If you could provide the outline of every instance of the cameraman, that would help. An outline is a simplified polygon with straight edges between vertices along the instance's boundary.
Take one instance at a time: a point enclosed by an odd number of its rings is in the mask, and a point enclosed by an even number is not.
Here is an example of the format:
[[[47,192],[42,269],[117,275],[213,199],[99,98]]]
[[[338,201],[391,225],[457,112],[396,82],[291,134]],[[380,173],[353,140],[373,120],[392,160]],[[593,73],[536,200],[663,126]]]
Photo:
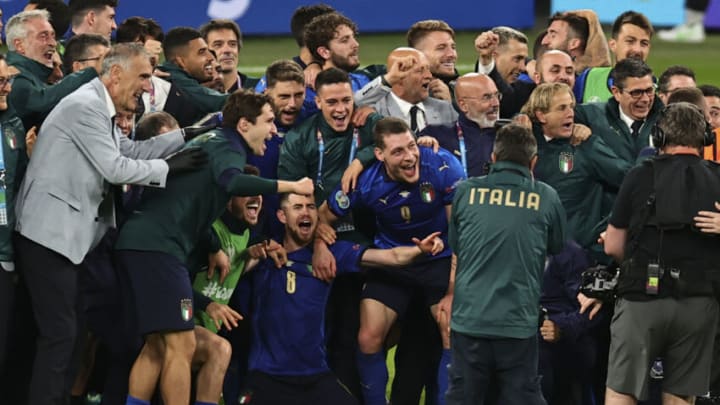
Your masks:
[[[695,397],[707,394],[713,341],[718,320],[718,304],[713,295],[712,281],[717,279],[720,272],[715,267],[720,260],[717,238],[700,232],[692,226],[698,211],[711,211],[720,197],[720,165],[702,160],[701,151],[711,135],[702,112],[690,103],[681,102],[666,107],[653,132],[653,144],[661,149],[661,155],[643,163],[629,172],[622,185],[604,238],[605,252],[621,263],[614,317],[611,326],[611,342],[607,381],[606,404],[632,404],[647,398],[650,367],[656,357],[664,357],[663,404],[692,404]],[[597,302],[581,295],[581,313]]]

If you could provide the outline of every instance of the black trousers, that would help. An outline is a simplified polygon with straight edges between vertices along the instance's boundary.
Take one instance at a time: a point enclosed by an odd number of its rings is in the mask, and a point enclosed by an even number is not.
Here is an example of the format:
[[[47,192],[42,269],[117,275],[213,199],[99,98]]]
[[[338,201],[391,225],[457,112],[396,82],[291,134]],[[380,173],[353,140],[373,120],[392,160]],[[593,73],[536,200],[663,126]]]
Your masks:
[[[686,0],[685,8],[697,11],[704,12],[705,12],[708,7],[710,0]]]
[[[38,329],[36,352],[30,386],[29,403],[35,405],[64,404],[69,395],[68,389],[68,368],[72,361],[77,332],[77,317],[76,310],[79,267],[63,256],[16,233],[17,263],[23,273],[31,299],[34,314]]]

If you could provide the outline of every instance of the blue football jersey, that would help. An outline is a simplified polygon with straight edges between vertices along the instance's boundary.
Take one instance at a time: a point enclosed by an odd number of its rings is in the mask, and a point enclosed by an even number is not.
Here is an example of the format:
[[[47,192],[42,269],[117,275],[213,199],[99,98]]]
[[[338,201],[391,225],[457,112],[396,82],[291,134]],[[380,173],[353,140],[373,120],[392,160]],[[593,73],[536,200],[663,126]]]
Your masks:
[[[448,224],[445,206],[451,204],[457,184],[465,178],[462,166],[457,159],[443,148],[436,154],[430,148],[420,147],[420,167],[419,182],[412,184],[402,183],[391,180],[387,175],[382,162],[376,162],[361,173],[355,190],[348,195],[344,194],[338,185],[327,199],[330,210],[338,217],[343,217],[353,208],[366,207],[375,213],[377,228],[374,244],[379,248],[390,248],[400,246],[413,246],[412,237],[422,238],[433,232],[441,232],[446,247],[443,252],[435,256],[435,258],[448,257],[450,253],[447,237]]]
[[[278,270],[272,260],[265,260],[247,274],[252,287],[252,339],[249,360],[249,370],[256,370],[272,375],[295,376],[315,375],[328,372],[329,368],[326,361],[325,342],[325,309],[330,290],[330,283],[314,278],[312,272],[312,249],[307,247],[288,254],[288,263],[282,268]],[[366,247],[346,241],[338,241],[329,248],[337,260],[337,269],[346,272],[356,272],[360,270],[360,261]]]

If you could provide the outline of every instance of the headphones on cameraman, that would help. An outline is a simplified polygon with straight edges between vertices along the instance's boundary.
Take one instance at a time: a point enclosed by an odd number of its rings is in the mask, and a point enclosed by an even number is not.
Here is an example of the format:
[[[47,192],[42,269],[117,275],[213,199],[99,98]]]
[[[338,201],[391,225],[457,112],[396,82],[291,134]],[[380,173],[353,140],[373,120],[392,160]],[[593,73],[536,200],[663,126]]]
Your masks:
[[[650,134],[654,148],[660,148],[666,145],[667,139],[666,135],[659,124],[668,111],[675,106],[682,103],[673,103],[664,107],[651,129]],[[716,140],[716,134],[711,124],[704,118],[705,116],[698,106],[685,102],[683,103],[691,106],[702,116],[705,123],[705,129],[703,135],[703,146],[710,146],[715,144]]]

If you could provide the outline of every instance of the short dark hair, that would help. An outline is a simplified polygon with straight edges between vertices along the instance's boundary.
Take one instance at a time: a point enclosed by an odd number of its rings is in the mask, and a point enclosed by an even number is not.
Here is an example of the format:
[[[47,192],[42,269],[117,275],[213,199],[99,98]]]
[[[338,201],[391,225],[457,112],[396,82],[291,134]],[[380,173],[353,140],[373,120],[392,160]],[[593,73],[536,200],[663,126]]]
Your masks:
[[[623,89],[627,78],[642,78],[649,75],[652,75],[652,70],[644,61],[634,58],[626,58],[616,63],[615,67],[612,69],[611,76],[614,86],[620,89]]]
[[[179,128],[179,124],[175,118],[169,113],[162,111],[157,111],[144,114],[137,123],[135,129],[135,140],[146,140],[158,135],[160,135],[160,130],[162,127],[175,128],[173,129]]]
[[[542,42],[544,38],[547,34],[547,30],[543,30],[543,31],[539,33],[535,40],[533,44],[533,57],[536,61],[549,49],[547,45],[543,45]]]
[[[416,48],[421,41],[429,34],[433,32],[447,32],[454,40],[455,36],[455,32],[444,20],[423,20],[415,23],[407,30],[406,37],[407,43],[409,47]]]
[[[291,18],[290,26],[292,34],[298,46],[302,48],[305,44],[304,35],[305,28],[310,21],[314,18],[321,15],[335,12],[335,9],[331,6],[321,3],[298,7],[293,14]]]
[[[337,12],[332,12],[315,17],[306,25],[304,33],[304,39],[305,43],[315,60],[322,61],[325,59],[316,51],[320,47],[329,47],[329,43],[335,37],[337,29],[343,25],[348,26],[356,36],[358,32],[356,24],[347,17]]]
[[[71,17],[70,7],[61,0],[38,0],[31,3],[36,5],[36,9],[42,9],[47,10],[50,14],[50,22],[58,38],[66,33],[70,25]]]
[[[704,135],[707,128],[707,123],[703,111],[695,105],[687,102],[679,102],[670,104],[664,108],[657,124],[665,135],[665,145],[685,146],[697,148],[702,148],[704,145]]]
[[[386,117],[379,120],[375,125],[373,132],[375,146],[381,149],[385,149],[385,144],[384,140],[386,136],[397,134],[403,134],[410,131],[408,124],[402,119],[395,117]]]
[[[720,98],[720,88],[716,86],[708,84],[704,84],[697,87],[699,88],[705,97],[715,97]]]
[[[695,105],[700,108],[704,108],[705,100],[703,94],[701,90],[697,88],[680,88],[675,91],[669,95],[667,102],[668,105],[673,103],[682,102],[687,102]]]
[[[350,79],[348,73],[340,69],[336,68],[332,68],[321,71],[316,77],[315,84],[315,89],[318,94],[321,88],[326,85],[341,83],[346,83],[351,84]]]
[[[240,28],[238,24],[232,20],[228,19],[212,19],[200,27],[199,31],[203,38],[207,41],[209,32],[223,29],[227,29],[233,31],[236,36],[238,43],[238,49],[242,48],[243,44],[242,33]]]
[[[90,10],[99,11],[103,9],[107,6],[114,8],[116,8],[118,4],[118,0],[70,0],[68,5],[71,16],[73,27],[81,25],[85,16]]]
[[[164,34],[161,26],[154,19],[137,16],[127,18],[121,23],[116,30],[116,42],[119,43],[140,41],[144,43],[149,37],[161,42],[164,40]]]
[[[646,32],[651,39],[653,37],[654,31],[653,27],[648,18],[644,14],[634,11],[625,11],[616,18],[612,26],[611,33],[612,38],[617,39],[620,31],[623,25],[628,24],[638,26]]]
[[[243,169],[243,173],[248,175],[259,176],[260,176],[260,171],[256,166],[248,164],[246,164]]]
[[[240,89],[229,96],[223,108],[222,114],[223,118],[222,125],[225,128],[230,128],[235,129],[241,118],[244,118],[254,124],[258,116],[262,113],[262,109],[266,103],[272,105],[269,96],[263,94],[259,94],[247,89]]]
[[[664,71],[662,73],[658,79],[658,92],[662,93],[666,93],[670,90],[668,88],[671,77],[676,76],[685,76],[690,77],[695,81],[695,73],[689,68],[685,66],[679,65],[674,65],[669,67]]]
[[[72,66],[74,62],[88,57],[89,48],[95,46],[99,45],[110,48],[110,42],[103,36],[95,34],[79,34],[72,37],[65,45],[65,51],[62,58],[63,62],[63,68],[66,74],[72,73]]]
[[[550,17],[549,24],[555,21],[563,21],[567,23],[569,28],[569,32],[568,39],[580,39],[581,43],[581,49],[585,49],[589,35],[589,24],[588,19],[572,12],[557,12]]]
[[[537,155],[537,143],[531,129],[515,123],[512,123],[504,126],[497,132],[493,151],[496,161],[507,161],[516,163],[528,167],[533,157]]]
[[[278,82],[293,81],[304,86],[305,84],[304,73],[301,67],[295,62],[291,60],[278,60],[268,66],[265,73],[267,88],[273,88]]]
[[[199,31],[189,27],[176,27],[167,32],[163,41],[162,42],[165,58],[167,60],[171,60],[178,56],[180,49],[187,46],[189,42],[202,37]]]

